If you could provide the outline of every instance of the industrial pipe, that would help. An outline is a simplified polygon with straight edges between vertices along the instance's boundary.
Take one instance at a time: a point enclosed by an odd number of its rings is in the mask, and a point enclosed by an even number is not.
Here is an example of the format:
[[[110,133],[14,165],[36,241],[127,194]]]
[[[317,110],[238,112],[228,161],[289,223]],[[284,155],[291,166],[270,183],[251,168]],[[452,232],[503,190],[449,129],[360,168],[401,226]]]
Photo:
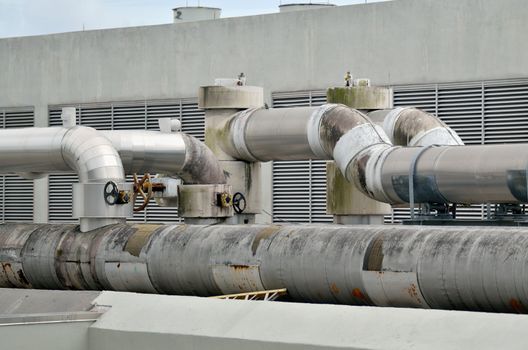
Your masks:
[[[465,145],[460,137],[449,127],[445,123],[435,116],[419,109],[411,107],[400,107],[393,109],[379,110],[373,111],[367,114],[372,121],[382,126],[386,134],[394,145],[403,146],[415,146],[442,145]]]
[[[52,225],[0,224],[0,287],[111,290],[207,296],[282,288],[286,288],[291,299],[297,301],[366,305],[528,313],[528,289],[526,274],[528,243],[528,231],[523,228],[465,227],[292,225],[288,226],[228,225],[199,226],[195,225],[114,225],[81,234],[75,225]]]
[[[238,159],[250,161],[290,160],[313,159],[334,159],[334,149],[341,138],[354,129],[355,131],[346,136],[343,140],[358,137],[358,143],[364,146],[389,142],[381,128],[370,121],[368,117],[359,111],[342,105],[327,104],[320,107],[309,107],[274,109],[252,109],[243,111],[234,115],[226,125],[225,136],[220,145],[226,153]]]
[[[376,159],[366,159],[367,180],[361,189],[378,200],[394,204],[406,203],[410,202],[409,187],[411,176],[415,203],[460,203],[464,204],[479,203],[528,203],[528,193],[526,176],[528,164],[528,147],[524,144],[505,144],[501,145],[476,145],[460,147],[454,146],[395,148],[388,149]]]
[[[124,181],[124,171],[119,155],[110,142],[96,130],[89,127],[76,126],[69,128],[60,127],[8,129],[0,130],[0,173],[44,173],[70,171],[75,171],[78,175],[81,183],[116,181]]]
[[[203,143],[192,136],[182,133],[165,133],[154,131],[128,130],[130,131],[119,130],[117,131],[102,131],[103,135],[110,140],[119,153],[126,173],[143,173],[150,172],[179,177],[187,184],[226,184],[226,178],[219,162],[209,148]]]
[[[382,128],[360,112],[341,105],[326,105],[315,108],[258,109],[240,112],[233,117],[227,125],[222,146],[225,152],[236,158],[251,161],[318,159],[333,159],[347,180],[354,183],[363,193],[376,200],[392,204],[402,204],[412,202],[411,193],[415,203],[509,203],[514,204],[528,202],[526,173],[528,166],[528,148],[523,145],[499,145],[458,147],[462,142],[455,132],[444,125],[438,118],[412,108],[406,108],[372,113],[389,131],[395,143],[428,146],[404,148],[392,145]]]

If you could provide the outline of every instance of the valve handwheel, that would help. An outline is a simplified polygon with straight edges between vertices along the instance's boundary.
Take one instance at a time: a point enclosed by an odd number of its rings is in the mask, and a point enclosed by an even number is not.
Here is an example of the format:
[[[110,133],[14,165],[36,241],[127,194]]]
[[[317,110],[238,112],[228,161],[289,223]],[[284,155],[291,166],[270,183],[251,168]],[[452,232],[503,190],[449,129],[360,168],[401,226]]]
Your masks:
[[[147,205],[152,197],[153,193],[153,188],[150,175],[151,174],[145,173],[140,181],[135,173],[133,176],[134,191],[133,200],[135,204],[138,195],[142,197],[143,201],[139,207],[134,207],[134,212],[138,212],[144,210]]]
[[[233,195],[232,202],[233,207],[234,211],[238,214],[241,214],[246,208],[246,200],[243,194],[239,192],[238,192]]]
[[[104,189],[104,199],[107,204],[111,205],[115,205],[117,202],[119,198],[119,192],[118,185],[113,181],[109,181],[105,184]]]

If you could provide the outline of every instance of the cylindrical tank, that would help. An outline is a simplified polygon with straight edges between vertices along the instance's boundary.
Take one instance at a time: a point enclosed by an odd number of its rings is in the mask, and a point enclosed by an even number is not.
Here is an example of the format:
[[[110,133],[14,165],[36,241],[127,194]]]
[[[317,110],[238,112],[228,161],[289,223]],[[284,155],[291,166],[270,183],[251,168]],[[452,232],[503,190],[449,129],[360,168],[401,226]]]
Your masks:
[[[280,13],[297,11],[308,10],[325,8],[332,7],[336,6],[336,5],[328,3],[313,3],[309,2],[307,3],[296,3],[280,4],[279,9]]]
[[[82,234],[75,225],[2,224],[0,228],[0,287],[16,287],[58,289],[97,289],[207,296],[282,288],[287,288],[291,300],[299,301],[401,307],[431,308],[526,313],[528,302],[528,280],[526,272],[528,267],[528,228],[387,226],[288,225],[215,225],[209,226],[187,225],[112,225]]]
[[[174,23],[180,23],[198,21],[218,19],[221,15],[221,8],[205,7],[196,6],[196,7],[189,6],[187,7],[179,7],[173,9],[173,15]]]

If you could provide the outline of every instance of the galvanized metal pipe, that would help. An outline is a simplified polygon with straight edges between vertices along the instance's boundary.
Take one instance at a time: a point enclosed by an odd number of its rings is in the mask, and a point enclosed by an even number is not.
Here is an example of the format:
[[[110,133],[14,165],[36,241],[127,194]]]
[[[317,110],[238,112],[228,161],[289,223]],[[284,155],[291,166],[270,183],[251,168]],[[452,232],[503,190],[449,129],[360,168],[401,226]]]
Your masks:
[[[69,128],[60,127],[8,129],[0,130],[0,173],[44,173],[70,171],[76,171],[81,182],[105,182],[109,180],[124,181],[124,171],[119,155],[110,142],[97,131],[89,127],[76,126]]]
[[[419,109],[411,107],[399,107],[394,109],[390,109],[373,111],[367,114],[372,121],[382,126],[385,132],[393,144],[401,146],[424,146],[436,144],[437,145],[465,145],[460,137],[449,127],[445,123],[435,116]]]
[[[423,151],[419,148],[395,148],[387,150],[381,157],[384,161],[378,166],[373,166],[365,186],[363,190],[374,194],[374,198],[390,203],[409,203],[409,188],[410,164],[416,159],[416,167],[414,175],[414,202],[461,203],[528,203],[526,179],[526,171],[528,164],[528,147],[524,144],[511,144],[509,145],[487,145],[456,147],[445,146],[429,148]],[[378,160],[367,160],[372,163]]]
[[[372,123],[368,117],[361,112],[342,105],[328,104],[319,107],[310,107],[275,109],[254,109],[243,111],[233,116],[226,125],[225,136],[221,145],[224,151],[237,159],[251,161],[322,159],[332,160],[336,157],[334,150],[338,142],[353,137],[359,137],[359,143],[369,146],[378,143],[388,142],[382,128]],[[346,135],[351,131],[353,135]]]
[[[405,307],[432,308],[526,313],[528,302],[528,280],[526,272],[528,264],[528,230],[524,228],[452,227],[298,225],[288,226],[238,225],[231,226],[157,225],[114,225],[84,233],[78,232],[75,225],[40,225],[0,224],[0,287],[10,287],[60,289],[100,289],[207,296],[287,287],[291,299],[298,301]]]
[[[116,130],[112,131],[102,131],[103,135],[109,139],[120,154],[126,173],[140,173],[153,172],[182,178],[186,184],[222,184],[226,183],[225,175],[219,162],[209,148],[202,142],[192,136],[182,133],[166,133],[154,131],[128,130]]]

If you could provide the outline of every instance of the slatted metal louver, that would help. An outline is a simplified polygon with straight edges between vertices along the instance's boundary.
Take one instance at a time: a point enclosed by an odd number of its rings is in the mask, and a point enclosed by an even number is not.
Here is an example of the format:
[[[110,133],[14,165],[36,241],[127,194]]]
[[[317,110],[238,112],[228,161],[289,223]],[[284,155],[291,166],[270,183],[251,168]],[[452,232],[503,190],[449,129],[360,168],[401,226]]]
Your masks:
[[[326,161],[316,160],[306,161],[273,161],[273,222],[316,223],[327,223],[332,222],[332,216],[326,214]],[[272,94],[273,108],[283,108],[307,106],[319,106],[326,103],[326,91],[321,89],[316,91],[308,91],[277,93]]]
[[[198,109],[196,99],[179,99],[175,100],[137,101],[126,102],[97,104],[69,105],[77,108],[77,124],[93,127],[100,130],[122,130],[126,129],[153,130],[158,130],[158,119],[166,117],[181,119],[183,131],[200,139],[204,139],[205,129],[204,112]],[[51,174],[49,182],[49,216],[51,222],[72,222],[72,184],[79,181],[74,174]],[[145,210],[136,214],[128,221],[135,222],[168,223],[182,221],[177,215],[177,208],[159,207],[153,199]],[[51,106],[49,110],[49,126],[58,126],[63,125],[60,116],[63,105],[58,106]],[[128,175],[126,180],[132,182],[132,176]]]
[[[32,222],[33,218],[34,189],[33,180],[25,179],[17,175],[0,175],[0,184],[2,191],[0,197],[2,208],[1,213],[3,222]],[[11,128],[34,127],[34,112],[33,108],[0,108],[0,112],[2,128]]]

